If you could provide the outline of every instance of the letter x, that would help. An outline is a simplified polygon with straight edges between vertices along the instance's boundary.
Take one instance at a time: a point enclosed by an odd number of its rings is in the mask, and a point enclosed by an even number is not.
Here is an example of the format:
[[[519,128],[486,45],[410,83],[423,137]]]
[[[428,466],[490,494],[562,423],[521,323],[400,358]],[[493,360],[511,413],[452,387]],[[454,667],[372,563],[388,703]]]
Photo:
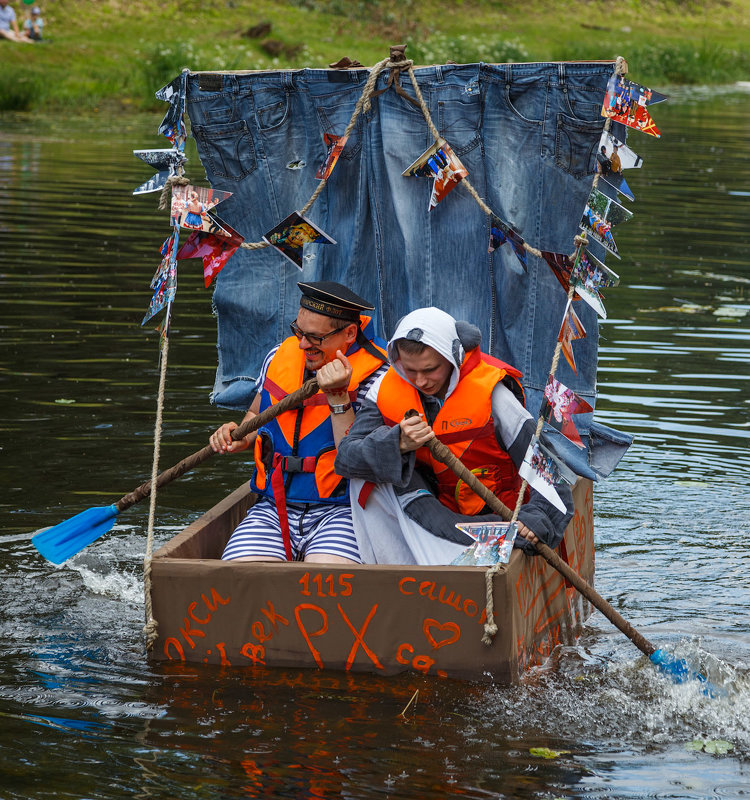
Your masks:
[[[343,619],[354,635],[355,639],[347,660],[346,671],[350,669],[360,644],[377,668],[384,669],[384,668],[377,656],[364,641],[363,637],[368,626],[378,608],[378,603],[373,606],[362,626],[361,632],[357,630],[347,616],[340,604],[337,604],[338,609],[341,614]]]

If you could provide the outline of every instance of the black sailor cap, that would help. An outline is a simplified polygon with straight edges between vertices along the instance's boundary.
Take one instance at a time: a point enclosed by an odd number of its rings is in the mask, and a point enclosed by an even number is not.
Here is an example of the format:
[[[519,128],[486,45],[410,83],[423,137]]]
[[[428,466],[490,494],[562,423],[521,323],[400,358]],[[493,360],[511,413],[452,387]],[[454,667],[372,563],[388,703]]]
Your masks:
[[[300,306],[316,313],[337,319],[354,322],[358,322],[362,311],[374,309],[374,306],[341,284],[329,281],[306,283],[298,282],[298,286],[302,293],[300,301]]]

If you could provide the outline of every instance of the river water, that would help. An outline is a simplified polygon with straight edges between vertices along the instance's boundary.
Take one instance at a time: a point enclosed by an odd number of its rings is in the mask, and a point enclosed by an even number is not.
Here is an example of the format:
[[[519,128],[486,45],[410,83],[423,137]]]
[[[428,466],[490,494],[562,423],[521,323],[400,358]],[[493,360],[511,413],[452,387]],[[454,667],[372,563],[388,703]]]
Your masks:
[[[605,292],[609,319],[601,326],[598,419],[637,436],[616,473],[594,490],[598,590],[651,640],[701,664],[719,691],[715,697],[666,681],[598,613],[589,620],[578,646],[557,652],[551,664],[510,688],[402,676],[386,680],[366,675],[285,671],[258,674],[194,666],[148,665],[144,657],[142,579],[147,509],[142,503],[121,516],[114,530],[61,568],[43,561],[30,543],[30,534],[91,506],[111,503],[149,477],[158,379],[157,332],[139,324],[150,300],[149,286],[169,226],[153,195],[132,198],[130,191],[152,173],[130,150],[166,146],[155,133],[160,114],[118,120],[0,116],[0,395],[2,402],[0,481],[0,798],[233,798],[237,797],[464,798],[729,798],[750,796],[750,491],[750,269],[748,262],[750,199],[749,95],[693,91],[653,108],[663,139],[633,134],[629,142],[646,164],[628,175],[636,216],[617,231],[621,285]],[[166,467],[199,448],[227,414],[207,403],[215,366],[214,320],[198,262],[182,262],[170,344],[161,464]],[[246,478],[243,459],[218,459],[165,488],[159,495],[156,540],[164,541]],[[193,148],[187,175],[204,177]],[[732,748],[723,755],[689,748],[698,739],[710,749]],[[404,717],[398,716],[417,689],[420,693]],[[547,748],[558,756],[542,759],[533,748]]]

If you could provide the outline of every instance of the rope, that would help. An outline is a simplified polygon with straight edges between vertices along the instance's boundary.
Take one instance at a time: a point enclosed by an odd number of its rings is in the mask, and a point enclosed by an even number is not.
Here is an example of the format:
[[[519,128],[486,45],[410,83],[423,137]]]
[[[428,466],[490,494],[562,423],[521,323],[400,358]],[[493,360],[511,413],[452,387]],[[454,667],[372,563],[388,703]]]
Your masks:
[[[159,210],[165,210],[169,207],[171,191],[173,186],[185,186],[190,184],[190,180],[188,178],[181,175],[176,175],[168,177],[160,195],[158,207]],[[179,170],[183,170],[181,166]]]
[[[157,491],[156,492],[164,401],[169,341],[168,334],[164,340],[163,346],[160,352],[161,361],[154,438],[154,447],[151,477],[151,485],[154,489],[150,493],[146,554],[144,560],[144,580],[145,612],[146,622],[143,629],[146,636],[146,650],[150,651],[158,637],[158,624],[153,615],[153,610],[151,592],[151,577],[153,542]],[[171,303],[168,307],[164,324],[168,332]]]

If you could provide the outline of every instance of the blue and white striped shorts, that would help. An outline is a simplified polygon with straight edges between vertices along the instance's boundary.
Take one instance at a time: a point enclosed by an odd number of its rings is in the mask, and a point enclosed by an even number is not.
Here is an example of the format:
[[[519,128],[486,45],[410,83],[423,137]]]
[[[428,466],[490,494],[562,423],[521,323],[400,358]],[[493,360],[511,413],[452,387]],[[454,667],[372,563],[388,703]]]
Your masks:
[[[303,560],[305,556],[313,553],[339,556],[361,563],[353,526],[351,509],[349,505],[287,503],[290,537],[293,555],[296,560]],[[229,560],[250,556],[265,556],[286,561],[286,557],[278,513],[274,501],[261,497],[233,533],[222,555],[222,559]]]

